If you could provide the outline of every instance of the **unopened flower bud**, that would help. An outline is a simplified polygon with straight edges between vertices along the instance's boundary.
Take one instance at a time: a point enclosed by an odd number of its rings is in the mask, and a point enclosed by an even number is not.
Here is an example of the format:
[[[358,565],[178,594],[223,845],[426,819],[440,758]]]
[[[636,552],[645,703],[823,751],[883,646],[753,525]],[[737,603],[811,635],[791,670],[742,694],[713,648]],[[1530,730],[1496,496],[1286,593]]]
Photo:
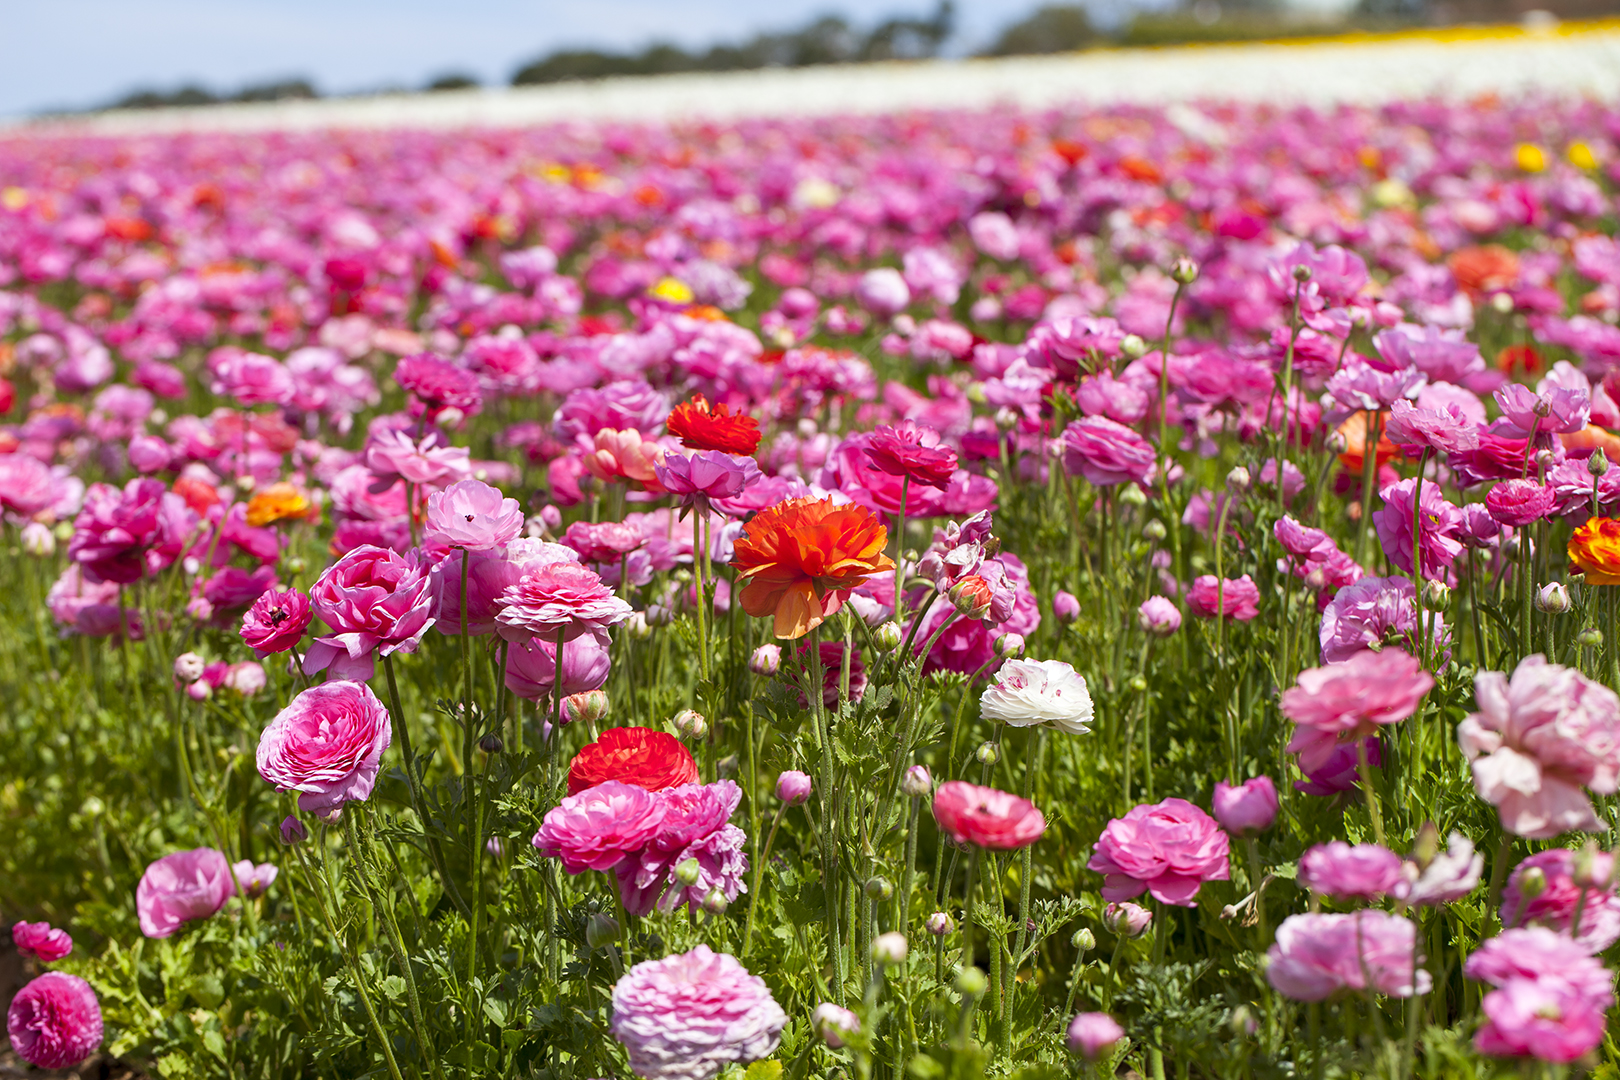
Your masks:
[[[478,748],[487,755],[493,755],[501,753],[504,749],[504,742],[500,735],[490,731],[478,741]]]
[[[1119,343],[1120,354],[1127,360],[1136,360],[1145,355],[1148,350],[1146,342],[1136,334],[1126,334]]]
[[[983,971],[974,966],[969,966],[964,968],[958,973],[955,986],[964,997],[977,997],[982,995],[988,990],[988,980]]]
[[[873,639],[878,648],[886,652],[892,651],[900,646],[903,640],[903,633],[899,625],[892,620],[879,625],[873,632]]]
[[[186,687],[186,694],[193,700],[199,702],[208,700],[213,695],[213,687],[206,681],[199,679]]]
[[[1021,634],[1013,633],[1005,633],[996,638],[994,645],[995,654],[1000,657],[1017,657],[1023,653],[1025,646],[1025,639]]]
[[[999,749],[995,743],[987,741],[980,745],[976,752],[976,758],[982,765],[993,765],[998,761],[1000,756]]]
[[[492,837],[485,842],[485,852],[495,859],[505,859],[507,851],[505,840],[500,837]]]
[[[1077,619],[1080,613],[1080,605],[1078,599],[1070,593],[1064,590],[1059,590],[1053,595],[1052,606],[1052,611],[1054,618],[1063,623],[1069,623]]]
[[[1592,648],[1601,647],[1604,640],[1602,632],[1594,627],[1587,627],[1580,631],[1577,637],[1577,641],[1581,646]]]
[[[1127,684],[1132,691],[1138,693],[1146,692],[1148,684],[1144,676],[1138,674],[1131,677]]]
[[[648,627],[659,628],[667,626],[674,621],[674,611],[670,606],[663,604],[650,604],[645,612],[645,620]]]
[[[1426,820],[1419,829],[1415,837],[1410,857],[1420,870],[1426,870],[1438,853],[1441,845],[1441,835],[1439,829],[1432,820]]]
[[[813,1010],[811,1018],[811,1028],[831,1049],[838,1049],[844,1046],[843,1036],[852,1035],[861,1031],[860,1019],[853,1012],[830,1002],[823,1002]]]
[[[705,911],[713,915],[723,915],[729,907],[729,902],[722,891],[718,888],[713,888],[705,896],[702,902],[702,906]]]
[[[981,620],[988,614],[992,603],[992,594],[988,583],[982,576],[975,574],[964,577],[951,587],[947,597],[959,612],[970,619]]]
[[[1312,271],[1310,267],[1302,264],[1297,264],[1292,269],[1292,276],[1295,281],[1302,284],[1310,280],[1312,276]]]
[[[629,636],[635,640],[644,640],[650,637],[652,632],[651,626],[648,622],[644,613],[638,611],[631,614],[625,623]]]
[[[1544,397],[1538,397],[1531,410],[1536,416],[1544,418],[1550,415],[1552,407],[1551,402]]]
[[[995,413],[993,419],[998,429],[1004,432],[1009,431],[1019,423],[1019,413],[1008,407],[1003,406]]]
[[[1136,507],[1147,505],[1147,497],[1142,488],[1136,484],[1123,484],[1118,487],[1117,497],[1120,504]]]
[[[808,800],[813,788],[812,779],[801,771],[789,770],[780,773],[776,786],[776,794],[778,799],[790,806],[800,805]]]
[[[708,733],[708,724],[705,717],[694,710],[684,708],[673,717],[671,722],[679,735],[685,739],[700,739]]]
[[[735,775],[740,766],[740,758],[738,754],[734,753],[719,760],[716,764],[716,770],[721,778],[728,778]]]
[[[284,819],[279,828],[281,841],[284,845],[291,846],[307,839],[308,835],[307,829],[299,819],[290,815]]]
[[[341,805],[313,812],[314,816],[323,823],[329,826],[336,825],[341,821],[343,814]]]
[[[1537,452],[1535,458],[1535,462],[1539,471],[1545,473],[1549,470],[1556,464],[1556,460],[1551,450],[1542,450]]]
[[[561,714],[564,722],[580,722],[595,723],[605,718],[610,712],[610,700],[605,691],[599,689],[570,695],[563,699]]]
[[[1348,438],[1342,432],[1334,431],[1324,438],[1324,446],[1327,451],[1335,455],[1345,453],[1349,447]]]
[[[206,662],[196,652],[186,652],[176,657],[173,663],[173,671],[176,679],[182,682],[190,683],[200,678],[206,667]]]
[[[1152,923],[1152,912],[1132,902],[1108,903],[1104,909],[1102,917],[1103,924],[1111,933],[1133,938],[1138,937],[1145,933]]]
[[[1594,477],[1602,477],[1609,471],[1609,460],[1601,447],[1595,450],[1587,459],[1587,471]]]
[[[1183,285],[1191,284],[1199,275],[1199,268],[1196,262],[1184,256],[1175,260],[1171,267],[1169,276],[1177,283]]]
[[[1442,581],[1430,580],[1425,583],[1424,592],[1424,601],[1427,608],[1438,611],[1448,610],[1451,601],[1452,589]]]
[[[1577,850],[1572,863],[1571,878],[1572,882],[1578,889],[1603,890],[1607,888],[1613,875],[1613,856],[1599,849],[1595,841],[1588,839],[1581,849]]]
[[[1154,519],[1145,523],[1142,529],[1142,534],[1144,538],[1153,543],[1162,542],[1168,535],[1166,526],[1160,520]]]
[[[1235,494],[1245,492],[1252,486],[1252,480],[1249,470],[1242,466],[1235,466],[1227,473],[1226,484],[1229,491]]]
[[[1572,604],[1567,588],[1560,582],[1552,582],[1539,587],[1535,597],[1535,605],[1537,609],[1548,614],[1561,614],[1569,610]]]
[[[1505,315],[1512,312],[1514,304],[1512,297],[1507,292],[1497,292],[1490,297],[1490,306],[1496,313]]]
[[[1082,954],[1092,951],[1096,946],[1096,941],[1093,932],[1087,928],[1081,928],[1075,932],[1071,939],[1071,943],[1076,950]]]
[[[678,883],[683,886],[688,887],[696,884],[701,874],[701,863],[694,857],[685,860],[677,864],[674,875]]]
[[[937,911],[928,916],[925,925],[929,934],[938,937],[944,937],[955,931],[954,919],[947,912]]]
[[[20,540],[22,549],[31,556],[38,558],[50,557],[56,550],[56,540],[48,527],[39,522],[31,522],[21,529]]]
[[[926,795],[932,790],[932,784],[931,773],[927,767],[922,765],[913,765],[907,769],[901,784],[901,790],[906,796],[916,797]]]
[[[874,961],[887,964],[901,964],[906,960],[909,950],[907,939],[902,933],[892,931],[879,935],[872,943],[871,952]]]
[[[1238,1037],[1252,1036],[1258,1031],[1258,1024],[1252,1013],[1247,1006],[1240,1005],[1232,1012],[1229,1022],[1233,1034]]]
[[[750,657],[749,668],[754,674],[767,677],[776,675],[780,668],[781,658],[781,647],[772,643],[767,643],[756,648]]]
[[[893,884],[881,876],[874,876],[865,882],[863,888],[866,896],[873,900],[887,900],[893,895]]]
[[[616,918],[604,912],[598,912],[590,917],[586,924],[585,935],[587,943],[593,949],[606,947],[619,939],[621,928]]]
[[[1546,873],[1539,867],[1532,867],[1520,873],[1518,885],[1521,901],[1527,901],[1533,899],[1545,891],[1547,884]]]

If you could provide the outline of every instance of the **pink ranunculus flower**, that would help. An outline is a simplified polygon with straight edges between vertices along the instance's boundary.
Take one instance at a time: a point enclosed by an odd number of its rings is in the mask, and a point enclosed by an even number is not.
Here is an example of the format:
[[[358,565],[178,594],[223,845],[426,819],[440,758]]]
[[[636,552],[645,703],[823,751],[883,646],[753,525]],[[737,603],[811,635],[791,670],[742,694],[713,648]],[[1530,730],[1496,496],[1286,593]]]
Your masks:
[[[578,554],[572,548],[528,537],[518,537],[501,548],[469,552],[467,571],[467,603],[469,634],[479,636],[495,632],[498,597],[531,570],[554,563],[576,563]],[[436,563],[430,573],[435,631],[447,636],[460,636],[462,558],[453,555]]]
[[[230,397],[243,405],[288,404],[296,393],[296,384],[284,364],[272,357],[233,349],[219,350],[209,358],[209,365],[214,377],[211,388],[214,393]]]
[[[148,938],[165,938],[171,936],[186,922],[210,917],[221,909],[233,893],[230,866],[224,854],[211,847],[170,853],[148,865],[139,883],[136,894],[136,907],[142,933]]]
[[[1361,652],[1346,661],[1300,672],[1295,686],[1282,693],[1280,711],[1297,725],[1287,751],[1299,754],[1301,770],[1310,773],[1324,768],[1336,747],[1375,734],[1381,726],[1397,723],[1410,717],[1435,682],[1414,658],[1399,649],[1386,649],[1380,652]]]
[[[1395,853],[1378,844],[1348,844],[1342,840],[1310,847],[1301,857],[1298,866],[1298,883],[1310,891],[1337,899],[1372,900],[1394,891],[1402,879],[1402,861]]]
[[[412,394],[411,411],[413,416],[425,416],[430,422],[435,421],[444,413],[452,411],[466,417],[478,413],[482,400],[477,377],[471,372],[458,367],[431,353],[421,353],[400,359],[394,373],[396,381]]]
[[[958,466],[957,453],[948,446],[941,445],[939,433],[908,419],[897,425],[880,426],[872,432],[865,448],[866,456],[878,470],[890,475],[910,478],[911,482],[943,490],[947,488]]]
[[[456,482],[442,491],[436,491],[428,495],[424,539],[452,547],[481,551],[497,548],[517,538],[522,531],[525,519],[521,506],[516,499],[504,497],[498,489],[475,478]]]
[[[295,588],[282,591],[272,589],[261,594],[244,616],[239,635],[259,659],[295,648],[310,625],[312,613],[309,597]]]
[[[1411,906],[1435,906],[1460,899],[1471,893],[1479,884],[1484,862],[1483,856],[1475,852],[1472,841],[1458,832],[1453,832],[1448,839],[1447,849],[1434,855],[1426,867],[1421,867],[1411,857],[1402,863],[1403,879],[1391,894]]]
[[[1451,453],[1475,449],[1479,443],[1479,427],[1455,405],[1442,408],[1426,408],[1402,399],[1392,403],[1385,433],[1390,442],[1401,445],[1417,446],[1429,450]]]
[[[1613,976],[1587,946],[1564,934],[1543,926],[1509,927],[1496,936],[1485,940],[1466,960],[1463,970],[1465,976],[1499,987],[1521,980],[1563,982],[1604,1009],[1614,1004]]]
[[[1596,1049],[1603,1042],[1606,1025],[1605,1008],[1561,981],[1516,979],[1485,995],[1480,1004],[1487,1021],[1475,1034],[1474,1048],[1483,1054],[1499,1057],[1532,1057],[1545,1062],[1568,1063]]]
[[[741,801],[741,789],[731,780],[721,780],[711,784],[686,784],[653,793],[664,809],[659,831],[640,852],[620,863],[615,870],[622,899],[628,912],[642,917],[656,908],[669,912],[684,902],[693,913],[699,913],[707,895],[716,890],[729,903],[746,890],[747,857],[744,853],[745,832],[728,823]],[[688,885],[674,877],[676,868],[690,861],[696,862],[697,877]]]
[[[73,946],[72,937],[64,930],[55,928],[46,922],[29,923],[25,921],[19,921],[13,927],[13,944],[19,953],[33,956],[43,963],[50,963],[62,959],[71,953]]]
[[[1456,558],[1463,550],[1462,537],[1465,521],[1462,511],[1444,498],[1437,482],[1423,482],[1421,496],[1421,539],[1417,546],[1422,565],[1422,577],[1431,580],[1443,579]],[[1412,574],[1414,547],[1413,502],[1417,479],[1408,479],[1389,485],[1380,492],[1385,506],[1372,515],[1381,546],[1391,564],[1408,573]]]
[[[1494,396],[1505,420],[1518,436],[1553,433],[1571,433],[1580,431],[1587,425],[1592,405],[1590,392],[1580,388],[1550,386],[1539,394],[1522,384],[1510,382],[1496,391]]]
[[[588,870],[610,870],[626,859],[639,854],[659,832],[667,807],[651,793],[640,786],[609,780],[563,799],[559,805],[548,811],[531,843],[545,856],[559,858],[568,874],[578,874]]]
[[[1144,632],[1157,637],[1167,637],[1175,633],[1181,627],[1182,617],[1174,602],[1163,596],[1156,595],[1149,598],[1138,607],[1138,622]],[[1054,613],[1058,603],[1054,598]]]
[[[1114,902],[1132,899],[1146,890],[1163,903],[1192,907],[1203,882],[1229,879],[1229,837],[1208,814],[1186,800],[1171,798],[1156,804],[1140,804],[1121,818],[1110,820],[1097,841],[1087,868],[1105,875],[1102,897]]]
[[[103,1036],[103,1020],[97,996],[91,986],[81,977],[53,971],[39,976],[21,989],[12,1001],[7,1014],[7,1031],[12,1049],[26,1063],[44,1069],[65,1069],[80,1064],[100,1047]]]
[[[631,606],[616,595],[593,570],[573,563],[555,563],[530,570],[515,584],[504,590],[496,599],[496,630],[508,640],[517,641],[537,636],[555,642],[560,632],[565,643],[587,634],[604,639],[607,629],[632,615]]]
[[[1238,579],[1219,580],[1213,575],[1204,575],[1197,577],[1187,591],[1187,607],[1194,615],[1205,618],[1223,617],[1240,621],[1250,621],[1258,616],[1260,594],[1257,586],[1246,573]]]
[[[1486,493],[1485,505],[1490,517],[1499,524],[1519,528],[1533,524],[1549,515],[1557,501],[1557,492],[1553,487],[1528,479],[1506,479],[1498,482]],[[1589,484],[1586,496],[1590,496]]]
[[[1583,787],[1599,794],[1613,794],[1620,786],[1620,698],[1610,689],[1585,677],[1577,670],[1549,663],[1538,654],[1523,659],[1509,680],[1501,672],[1481,672],[1474,679],[1478,709],[1458,726],[1458,740],[1472,767],[1476,793],[1498,808],[1503,827],[1516,835],[1542,840],[1569,831],[1599,831],[1602,826]]]
[[[467,448],[446,445],[443,436],[434,431],[417,444],[405,431],[394,429],[373,432],[363,452],[363,462],[375,479],[371,486],[373,493],[381,493],[400,480],[419,488],[441,489],[469,477],[472,469]]]
[[[1223,781],[1217,781],[1212,798],[1212,809],[1215,817],[1226,831],[1242,836],[1258,834],[1271,827],[1278,813],[1279,803],[1275,787],[1269,776],[1261,775],[1234,787]]]
[[[595,433],[592,451],[584,456],[585,469],[601,483],[634,481],[653,491],[661,490],[655,467],[664,461],[665,451],[658,443],[646,440],[640,432],[632,429],[623,430],[603,429]]]
[[[648,539],[641,531],[632,526],[619,522],[592,523],[583,521],[572,522],[561,538],[561,543],[574,550],[582,561],[605,564],[617,564],[622,558],[647,545]]]
[[[1088,1012],[1076,1015],[1068,1027],[1067,1038],[1069,1048],[1089,1062],[1094,1061],[1104,1053],[1112,1050],[1125,1035],[1123,1028],[1108,1013]]]
[[[92,580],[130,584],[172,565],[196,529],[198,518],[180,496],[168,491],[160,480],[144,478],[129,481],[122,490],[105,484],[93,484],[85,493],[84,505],[74,523],[75,531],[68,548],[68,556],[80,565]]]
[[[739,457],[716,450],[704,450],[689,454],[667,453],[653,469],[658,482],[666,491],[680,499],[682,507],[694,507],[707,515],[711,500],[735,498],[763,478],[753,457]]]
[[[1319,635],[1322,663],[1331,664],[1347,660],[1362,652],[1396,644],[1409,651],[1416,651],[1420,631],[1417,626],[1415,589],[1411,581],[1403,577],[1365,577],[1339,590],[1324,610]],[[1430,610],[1425,617],[1432,622],[1432,645],[1438,655],[1449,645],[1450,633],[1439,612]]]
[[[364,801],[370,797],[380,766],[382,754],[391,744],[390,716],[381,702],[362,682],[331,681],[301,692],[274,718],[261,734],[256,756],[259,775],[279,791],[299,791],[298,807],[307,813],[338,810],[346,801]]]
[[[1544,926],[1569,936],[1584,949],[1593,953],[1601,952],[1620,940],[1620,898],[1615,895],[1613,881],[1601,888],[1588,888],[1579,927],[1574,929],[1575,908],[1580,905],[1581,890],[1574,880],[1574,852],[1563,848],[1555,848],[1531,855],[1514,868],[1503,891],[1501,917],[1506,926],[1534,925]],[[1525,882],[1526,874],[1540,872],[1544,882],[1539,893],[1529,897]]]
[[[1428,992],[1433,981],[1425,970],[1414,971],[1415,927],[1409,920],[1379,911],[1363,910],[1348,914],[1305,914],[1289,916],[1278,928],[1274,944],[1268,949],[1267,979],[1278,992],[1291,1000],[1307,1002],[1324,1000],[1343,990],[1361,991],[1370,989],[1387,996],[1404,997]]]
[[[1045,819],[1041,812],[1029,801],[993,788],[977,786],[963,781],[947,781],[935,791],[932,807],[935,818],[942,832],[954,841],[996,851],[1021,849],[1035,843],[1045,831]]]
[[[538,701],[550,695],[555,679],[556,641],[536,637],[523,642],[511,642],[504,685],[516,695],[530,701]],[[571,695],[599,689],[605,685],[611,668],[611,660],[609,646],[592,635],[583,635],[563,645],[562,680],[564,695]]]
[[[416,551],[404,556],[388,549],[365,544],[348,552],[326,570],[310,589],[310,602],[315,612],[334,632],[314,639],[303,661],[306,675],[331,668],[332,677],[365,681],[375,673],[375,653],[387,656],[396,651],[415,652],[423,634],[433,625],[434,598],[429,577],[430,567]]]
[[[1102,416],[1088,416],[1069,424],[1062,433],[1061,441],[1063,466],[1072,475],[1080,475],[1095,486],[1111,486],[1126,482],[1144,483],[1153,472],[1156,456],[1152,445],[1134,430]]]
[[[50,466],[27,453],[0,453],[0,508],[23,517],[32,517],[52,507],[59,500],[58,485]]]
[[[643,1080],[712,1080],[731,1064],[743,1064],[769,1056],[778,1046],[787,1018],[762,979],[750,974],[735,957],[699,945],[691,951],[637,964],[624,974],[613,989],[610,1030],[627,1051],[631,1071]]]

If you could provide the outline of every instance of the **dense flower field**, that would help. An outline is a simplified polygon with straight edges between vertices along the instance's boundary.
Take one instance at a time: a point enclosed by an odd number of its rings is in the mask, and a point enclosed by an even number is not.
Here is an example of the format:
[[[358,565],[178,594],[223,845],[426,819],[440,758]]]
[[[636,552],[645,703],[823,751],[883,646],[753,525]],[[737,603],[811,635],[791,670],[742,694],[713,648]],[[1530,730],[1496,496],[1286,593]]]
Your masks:
[[[1602,1075],[1620,1066],[1608,1025],[1620,912],[1609,845],[1620,774],[1620,410],[1620,112],[1588,101],[1494,99],[1313,112],[1254,107],[962,112],[708,125],[0,140],[0,504],[5,512],[0,627],[0,906],[28,975],[6,1017],[14,1057],[50,1069],[115,1054],[158,1077],[946,1078]]]

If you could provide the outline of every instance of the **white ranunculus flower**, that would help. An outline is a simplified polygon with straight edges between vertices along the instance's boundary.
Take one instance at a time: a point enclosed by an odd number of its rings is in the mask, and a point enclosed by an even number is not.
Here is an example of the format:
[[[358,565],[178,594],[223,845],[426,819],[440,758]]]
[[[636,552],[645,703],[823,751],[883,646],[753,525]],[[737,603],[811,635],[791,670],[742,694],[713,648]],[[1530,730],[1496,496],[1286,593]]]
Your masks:
[[[981,714],[988,719],[1022,727],[1046,724],[1066,732],[1077,734],[1087,733],[1094,713],[1093,705],[1085,679],[1068,663],[1054,660],[1041,661],[1010,658],[998,670],[995,683],[981,694]]]

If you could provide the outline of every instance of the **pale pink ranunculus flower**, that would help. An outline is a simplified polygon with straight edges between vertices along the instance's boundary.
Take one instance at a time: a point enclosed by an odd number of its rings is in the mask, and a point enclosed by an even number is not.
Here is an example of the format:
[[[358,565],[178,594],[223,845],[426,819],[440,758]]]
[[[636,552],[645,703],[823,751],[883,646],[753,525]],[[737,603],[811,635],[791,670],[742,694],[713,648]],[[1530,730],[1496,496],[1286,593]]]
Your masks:
[[[1087,867],[1106,876],[1102,892],[1104,899],[1115,902],[1132,899],[1146,890],[1162,903],[1194,907],[1199,890],[1206,881],[1229,880],[1230,840],[1214,819],[1192,803],[1172,797],[1157,804],[1140,804],[1121,818],[1114,819],[1102,830]]]
[[[1269,776],[1262,775],[1235,786],[1217,780],[1212,798],[1212,810],[1217,821],[1230,833],[1241,835],[1254,835],[1269,829],[1278,814],[1279,802],[1274,783]]]
[[[322,574],[309,591],[312,609],[334,632],[314,638],[303,660],[306,675],[330,668],[333,677],[365,681],[375,673],[375,654],[387,656],[396,651],[414,652],[426,630],[433,625],[434,598],[429,577],[430,565],[415,550],[407,555],[370,545],[362,545],[346,553]]]
[[[1487,1022],[1475,1033],[1474,1048],[1483,1054],[1498,1057],[1533,1057],[1544,1062],[1569,1063],[1595,1050],[1603,1041],[1606,1027],[1605,1008],[1561,981],[1518,979],[1486,994],[1480,1003]]]
[[[394,429],[373,432],[363,452],[363,461],[374,477],[370,490],[379,494],[401,479],[415,487],[442,488],[469,477],[472,471],[468,449],[443,444],[443,437],[436,432],[417,443],[404,431]]]
[[[632,615],[631,606],[615,594],[594,571],[575,563],[555,563],[531,569],[515,584],[505,589],[496,599],[496,630],[508,640],[525,640],[536,636],[555,641],[560,633],[565,643],[587,634],[604,640],[608,628]]]
[[[1312,847],[1301,856],[1298,865],[1298,883],[1310,891],[1337,899],[1373,900],[1393,891],[1402,880],[1402,861],[1395,853],[1379,844],[1349,844],[1343,841],[1334,841]]]
[[[1531,839],[1547,839],[1569,831],[1599,831],[1602,826],[1583,787],[1599,794],[1614,794],[1620,785],[1620,696],[1572,668],[1548,663],[1541,655],[1532,655],[1521,661],[1510,679],[1500,672],[1480,672],[1474,681],[1478,709],[1458,726],[1458,741],[1472,766],[1475,788],[1480,797],[1497,807],[1504,829]]]
[[[787,1018],[762,979],[749,973],[734,956],[699,945],[690,951],[636,964],[613,986],[610,1030],[627,1051],[631,1071],[644,1080],[712,1080],[730,1064],[743,1064],[769,1056],[778,1046]]]
[[[1351,914],[1304,914],[1289,916],[1278,928],[1273,945],[1268,949],[1267,979],[1280,994],[1294,1001],[1322,1001],[1342,990],[1361,991],[1371,989],[1386,996],[1409,997],[1414,993],[1414,959],[1415,927],[1409,920],[1375,910],[1361,910]],[[1433,983],[1428,973],[1420,968],[1415,973],[1416,993],[1427,993]]]
[[[298,791],[298,807],[305,812],[325,812],[340,808],[344,802],[368,800],[380,769],[382,753],[391,745],[391,718],[382,703],[365,684],[338,680],[315,686],[298,694],[262,731],[255,758],[260,776],[279,791]]]
[[[467,560],[467,603],[469,634],[476,636],[495,632],[498,597],[508,588],[517,584],[528,571],[554,563],[578,563],[579,557],[573,548],[528,537],[518,537],[500,548],[470,551]],[[430,575],[434,602],[434,629],[445,636],[460,636],[462,556],[457,552],[433,565]]]
[[[1381,726],[1397,723],[1411,716],[1435,681],[1410,654],[1391,648],[1376,652],[1360,652],[1343,662],[1305,670],[1281,697],[1281,712],[1297,725],[1287,751],[1299,754],[1301,770],[1310,773],[1324,768],[1337,746],[1374,734]]]
[[[531,843],[542,855],[559,858],[568,874],[578,874],[588,870],[611,870],[628,858],[638,855],[659,834],[667,807],[643,787],[610,780],[564,798],[560,804],[547,812]]]
[[[230,866],[224,854],[211,847],[170,853],[148,865],[137,887],[136,898],[137,915],[142,933],[148,938],[165,938],[171,936],[186,922],[210,917],[221,909],[233,893]]]
[[[1086,1012],[1074,1017],[1067,1030],[1067,1040],[1069,1048],[1089,1062],[1094,1061],[1104,1053],[1112,1050],[1125,1035],[1123,1028],[1109,1014],[1098,1012]]]
[[[1068,663],[1055,660],[1042,661],[1008,658],[994,675],[995,682],[980,695],[981,717],[1016,727],[1049,726],[1071,734],[1089,733],[1094,711],[1086,680]]]
[[[1606,1009],[1614,1004],[1613,975],[1587,946],[1556,930],[1540,926],[1509,928],[1483,942],[1465,961],[1463,972],[1466,977],[1501,987],[1518,980],[1561,981]]]
[[[274,864],[267,863],[255,865],[251,860],[243,860],[232,864],[233,875],[239,890],[239,894],[248,897],[255,897],[264,893],[277,878],[279,871]]]
[[[521,506],[516,499],[504,497],[499,489],[476,479],[464,479],[428,496],[424,539],[452,547],[473,550],[488,550],[497,548],[517,538],[522,532],[525,520]]]
[[[623,430],[603,429],[595,433],[592,451],[584,455],[584,464],[587,471],[600,482],[634,481],[653,491],[662,490],[655,472],[655,467],[663,462],[665,451],[658,443],[646,440],[640,432],[632,429]]]
[[[1398,899],[1411,906],[1433,906],[1458,900],[1470,894],[1479,884],[1484,863],[1483,855],[1476,853],[1472,841],[1460,833],[1454,832],[1449,835],[1447,849],[1434,855],[1426,868],[1409,858],[1402,865],[1403,878],[1391,893]]]

